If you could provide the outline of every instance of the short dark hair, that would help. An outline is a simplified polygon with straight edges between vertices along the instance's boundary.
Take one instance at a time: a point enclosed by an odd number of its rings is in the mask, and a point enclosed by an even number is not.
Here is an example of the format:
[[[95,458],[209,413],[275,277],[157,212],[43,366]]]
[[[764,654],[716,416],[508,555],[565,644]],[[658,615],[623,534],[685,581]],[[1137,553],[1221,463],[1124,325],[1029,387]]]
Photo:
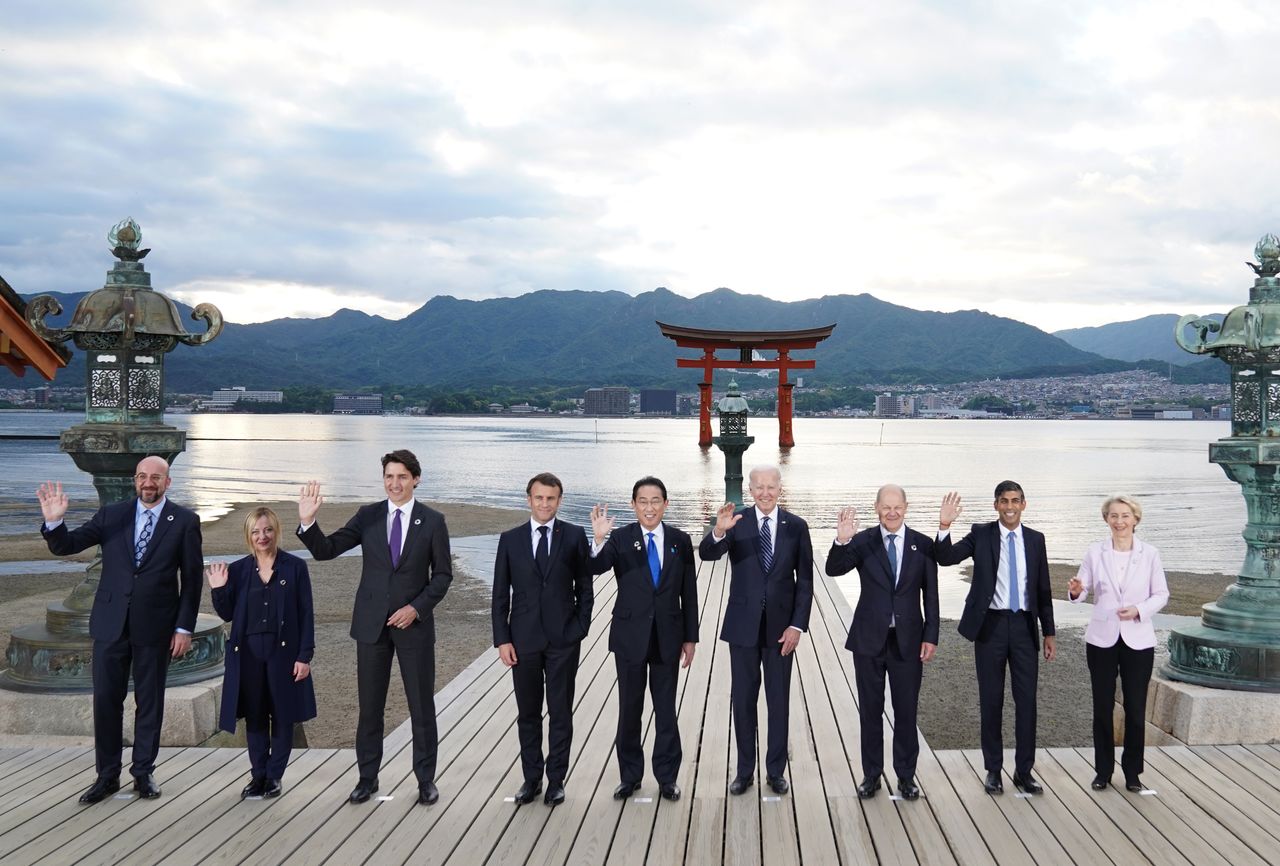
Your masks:
[[[388,464],[393,462],[402,464],[410,473],[413,478],[421,478],[422,473],[420,463],[414,454],[410,451],[406,449],[397,449],[382,456],[381,463],[384,470]]]
[[[653,476],[645,476],[637,481],[633,486],[633,490],[631,500],[635,501],[639,489],[644,486],[654,486],[660,489],[664,502],[668,499],[667,489],[661,480]]]
[[[1025,500],[1025,493],[1021,485],[1014,481],[1010,480],[1006,480],[999,483],[995,488],[994,499],[998,500],[1003,493],[1016,491],[1021,498]]]
[[[558,491],[559,495],[563,495],[563,486],[560,480],[557,476],[549,472],[542,472],[532,477],[529,481],[526,487],[526,494],[530,496],[534,483],[550,487],[555,487]]]

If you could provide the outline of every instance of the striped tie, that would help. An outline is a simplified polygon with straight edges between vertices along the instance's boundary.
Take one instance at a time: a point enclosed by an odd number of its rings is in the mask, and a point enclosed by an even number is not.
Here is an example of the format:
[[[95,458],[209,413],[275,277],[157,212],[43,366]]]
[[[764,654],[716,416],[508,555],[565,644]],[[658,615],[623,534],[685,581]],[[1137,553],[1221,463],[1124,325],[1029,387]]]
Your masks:
[[[774,552],[769,523],[770,518],[766,516],[763,520],[760,535],[760,559],[763,572],[767,574],[772,570],[774,558]]]

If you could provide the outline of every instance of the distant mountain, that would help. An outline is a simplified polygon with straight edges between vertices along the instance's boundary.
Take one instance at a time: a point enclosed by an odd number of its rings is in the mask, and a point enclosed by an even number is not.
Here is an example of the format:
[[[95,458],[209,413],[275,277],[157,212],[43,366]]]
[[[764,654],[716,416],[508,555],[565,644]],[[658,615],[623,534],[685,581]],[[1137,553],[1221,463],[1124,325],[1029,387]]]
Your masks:
[[[1132,366],[1082,350],[1026,324],[974,310],[949,313],[920,311],[883,302],[869,295],[841,295],[787,303],[721,289],[688,299],[661,288],[634,297],[619,292],[539,291],[517,297],[472,301],[437,295],[408,317],[394,321],[347,309],[322,319],[284,319],[249,325],[227,324],[220,336],[205,347],[178,346],[166,360],[167,386],[170,391],[196,392],[234,385],[265,389],[300,385],[345,388],[373,385],[445,385],[459,388],[491,384],[589,386],[616,384],[635,386],[690,385],[700,378],[695,371],[677,370],[674,358],[695,356],[660,335],[655,319],[679,325],[727,329],[793,329],[837,324],[834,335],[813,351],[796,354],[817,359],[817,369],[805,374],[806,383],[855,384],[870,382],[958,381],[996,376],[1009,378],[1116,370]],[[72,367],[58,376],[61,383],[84,381],[79,351]],[[69,314],[80,295],[58,296]]]
[[[1127,361],[1156,360],[1183,366],[1191,365],[1206,359],[1181,350],[1174,340],[1174,328],[1181,316],[1173,314],[1157,314],[1134,320],[1094,327],[1059,330],[1053,334],[1076,348],[1110,358]],[[1220,322],[1223,318],[1223,314],[1210,314],[1206,316]]]

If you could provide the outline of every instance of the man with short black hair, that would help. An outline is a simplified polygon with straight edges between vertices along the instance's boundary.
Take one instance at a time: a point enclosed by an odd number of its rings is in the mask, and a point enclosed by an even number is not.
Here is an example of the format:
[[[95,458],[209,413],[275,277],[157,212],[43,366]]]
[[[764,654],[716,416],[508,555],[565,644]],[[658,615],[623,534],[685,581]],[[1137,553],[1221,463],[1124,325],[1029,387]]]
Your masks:
[[[357,676],[359,707],[356,741],[359,782],[348,798],[353,803],[367,802],[378,789],[378,775],[382,758],[386,698],[393,654],[398,659],[410,712],[412,732],[413,767],[419,786],[419,804],[432,805],[439,799],[435,779],[438,742],[434,701],[434,607],[443,599],[453,578],[447,525],[442,514],[414,499],[414,491],[421,480],[421,467],[414,453],[401,449],[382,456],[383,482],[388,499],[361,507],[345,526],[326,537],[315,521],[322,501],[319,481],[310,481],[300,491],[298,535],[317,561],[330,560],[359,545],[362,549],[362,572],[353,610],[351,635],[357,642]]]

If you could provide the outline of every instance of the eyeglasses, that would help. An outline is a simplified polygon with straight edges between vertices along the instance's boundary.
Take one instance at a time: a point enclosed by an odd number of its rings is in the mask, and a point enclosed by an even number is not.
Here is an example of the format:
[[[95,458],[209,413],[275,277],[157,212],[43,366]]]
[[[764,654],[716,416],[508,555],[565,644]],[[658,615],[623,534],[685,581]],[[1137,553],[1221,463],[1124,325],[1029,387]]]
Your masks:
[[[164,481],[167,476],[160,474],[153,474],[139,473],[134,476],[134,481],[141,483],[149,480],[154,483],[158,484]]]

